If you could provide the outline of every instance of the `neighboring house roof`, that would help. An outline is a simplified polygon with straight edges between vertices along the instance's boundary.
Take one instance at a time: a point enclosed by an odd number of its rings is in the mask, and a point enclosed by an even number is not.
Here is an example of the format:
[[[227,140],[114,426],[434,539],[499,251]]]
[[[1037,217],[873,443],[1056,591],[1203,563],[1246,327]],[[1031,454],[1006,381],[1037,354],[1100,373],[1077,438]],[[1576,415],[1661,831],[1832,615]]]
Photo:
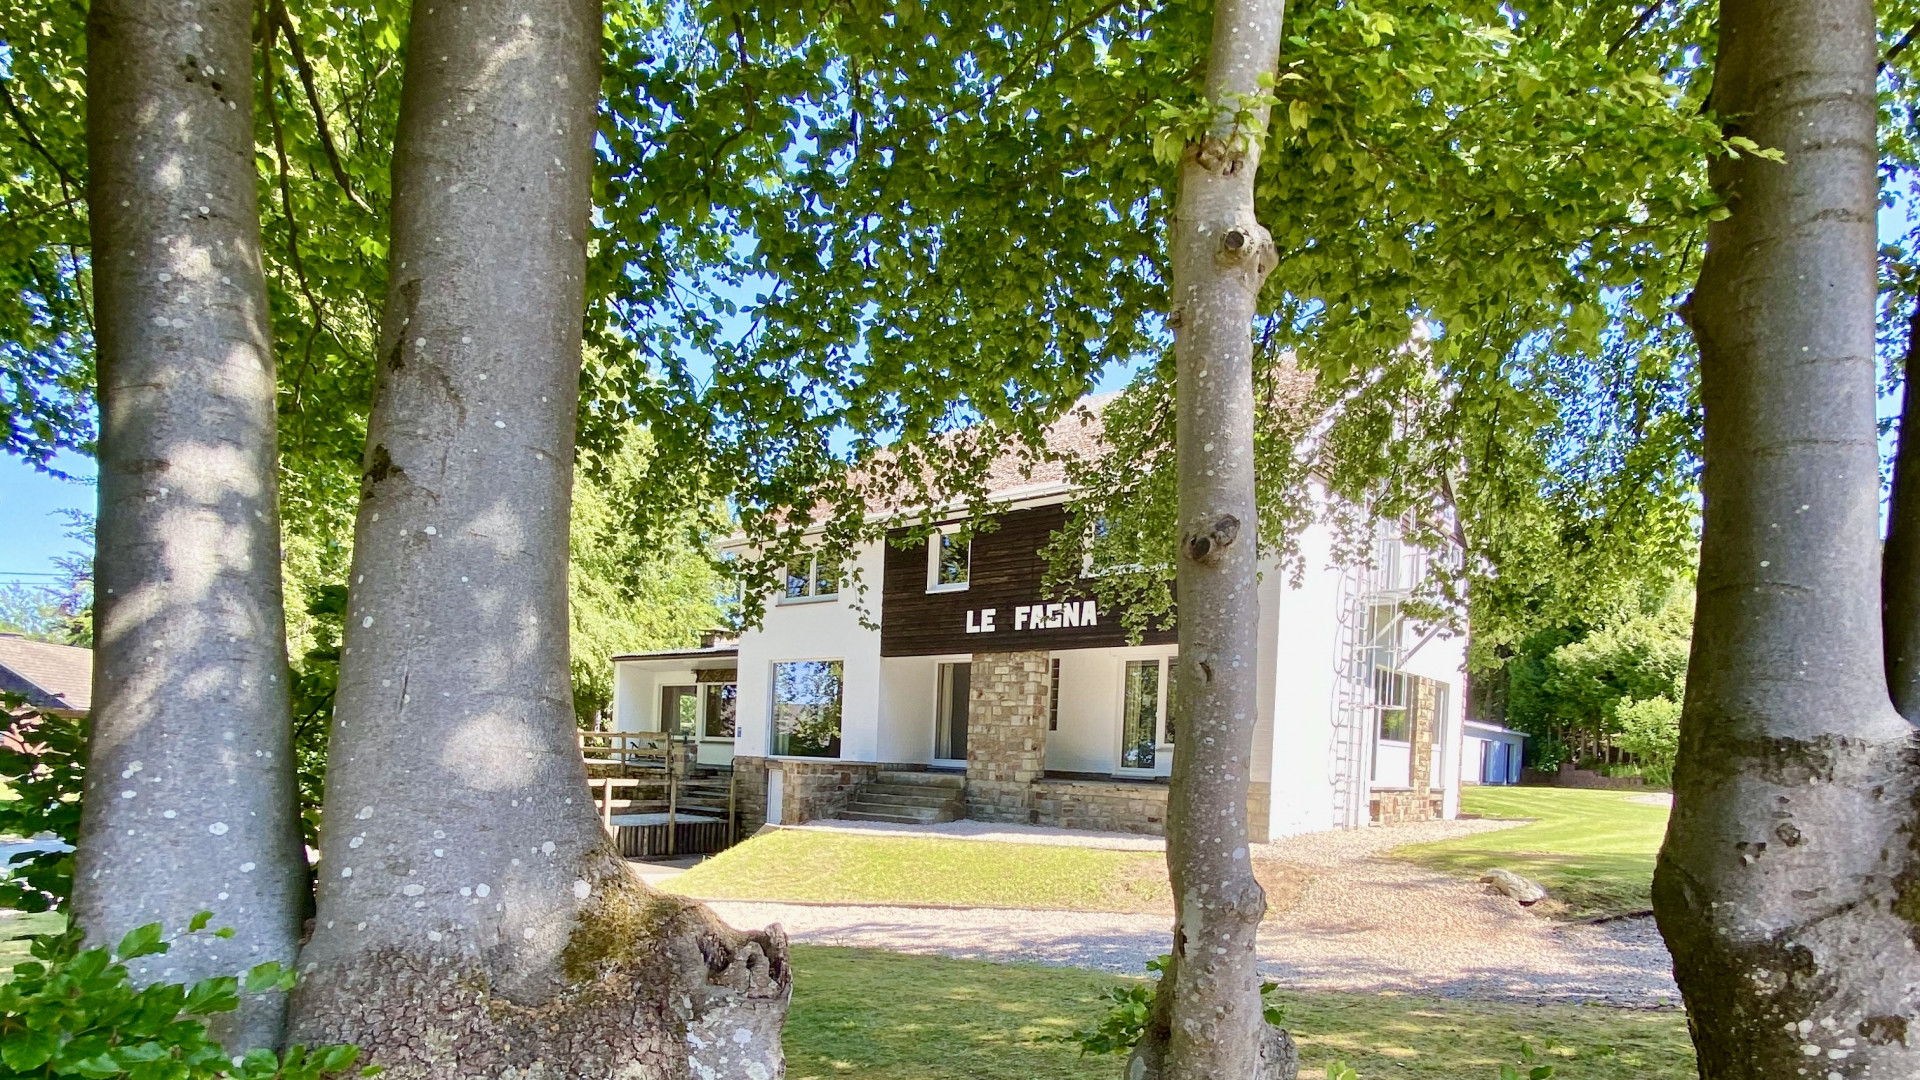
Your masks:
[[[16,634],[0,633],[0,691],[22,695],[32,708],[52,712],[86,713],[90,708],[92,653],[89,649],[32,640]]]
[[[1478,729],[1469,733],[1491,737],[1506,736],[1523,739],[1530,737],[1526,733],[1512,730],[1494,723],[1469,719],[1465,721],[1463,726],[1468,729]]]
[[[610,659],[615,662],[644,661],[669,661],[730,660],[736,658],[739,650],[737,644],[693,649],[669,650],[637,653],[617,654]]]

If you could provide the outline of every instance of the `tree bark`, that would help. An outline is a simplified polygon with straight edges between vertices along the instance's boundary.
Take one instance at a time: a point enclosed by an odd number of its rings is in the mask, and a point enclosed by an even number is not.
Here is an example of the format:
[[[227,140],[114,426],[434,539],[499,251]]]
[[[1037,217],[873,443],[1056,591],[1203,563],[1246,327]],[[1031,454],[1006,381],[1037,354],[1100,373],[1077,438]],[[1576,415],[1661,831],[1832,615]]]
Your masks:
[[[275,374],[261,252],[252,127],[251,6],[235,0],[95,0],[88,19],[87,127],[101,434],[98,449],[94,710],[73,912],[92,940],[110,944],[133,927],[157,921],[178,932],[202,909],[237,932],[230,939],[198,935],[133,966],[136,980],[190,981],[276,959],[291,965],[307,904],[306,869],[297,818],[280,575]],[[235,1048],[278,1045],[286,1012],[283,996],[254,997],[215,1024],[215,1034]]]
[[[292,1030],[304,1042],[355,1042],[396,1078],[496,1076],[773,1077],[783,1072],[779,1036],[790,984],[784,936],[732,932],[695,904],[648,891],[612,849],[590,805],[576,737],[568,665],[568,534],[599,67],[600,15],[596,0],[469,0],[414,8],[396,149],[390,280],[356,536],[326,798],[316,932],[302,954]]]
[[[1206,136],[1189,144],[1183,158],[1169,248],[1177,371],[1178,542],[1179,728],[1169,803],[1167,858],[1176,907],[1171,964],[1161,980],[1153,1021],[1129,1065],[1130,1076],[1191,1080],[1291,1076],[1291,1043],[1264,1021],[1255,943],[1267,902],[1252,872],[1248,836],[1248,796],[1256,711],[1255,665],[1258,623],[1252,323],[1260,290],[1277,259],[1270,234],[1255,218],[1254,184],[1269,115],[1264,104],[1244,114],[1276,69],[1284,5],[1282,0],[1217,0],[1206,87],[1215,116]]]
[[[1889,524],[1884,553],[1882,604],[1887,680],[1893,705],[1910,722],[1920,722],[1920,429],[1920,386],[1916,386],[1920,372],[1920,301],[1916,304],[1909,321],[1902,408],[1888,512]]]
[[[1704,529],[1698,603],[1670,828],[1655,874],[1655,907],[1687,1004],[1702,1077],[1714,1080],[1920,1076],[1920,1031],[1908,1031],[1920,1004],[1920,863],[1913,840],[1920,769],[1913,730],[1889,704],[1881,644],[1878,456],[1875,425],[1875,19],[1871,0],[1723,0],[1713,109],[1732,133],[1784,152],[1784,164],[1746,155],[1715,160],[1710,177],[1733,213],[1711,227],[1707,257],[1688,314],[1700,347],[1705,424]]]

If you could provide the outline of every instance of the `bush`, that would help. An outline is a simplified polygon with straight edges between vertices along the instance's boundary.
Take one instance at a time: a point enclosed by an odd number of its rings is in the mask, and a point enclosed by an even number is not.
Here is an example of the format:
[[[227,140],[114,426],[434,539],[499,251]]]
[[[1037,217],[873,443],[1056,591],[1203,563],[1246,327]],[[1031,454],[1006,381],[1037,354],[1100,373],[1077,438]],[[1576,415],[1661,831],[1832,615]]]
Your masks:
[[[84,948],[79,930],[35,938],[32,947],[34,960],[15,966],[11,981],[0,985],[0,1063],[6,1076],[78,1077],[87,1080],[195,1080],[226,1076],[242,1080],[321,1080],[351,1070],[359,1054],[353,1046],[334,1046],[309,1050],[296,1044],[280,1054],[261,1048],[233,1058],[209,1035],[204,1018],[239,1008],[241,994],[283,993],[293,985],[293,974],[274,961],[257,966],[245,975],[208,978],[193,984],[155,983],[138,988],[132,984],[126,964],[135,958],[164,954],[173,946],[159,924],[149,924],[128,933],[114,949]],[[196,915],[186,934],[204,933],[211,913]]]
[[[72,847],[78,839],[81,790],[85,764],[86,739],[83,720],[23,711],[12,716],[10,724],[0,734],[0,778],[17,797],[0,801],[0,834],[27,837],[50,835],[64,843],[70,850],[37,852],[18,856],[0,876],[0,908],[42,912],[63,904],[71,892],[73,872]],[[0,708],[18,708],[19,699],[0,695]]]
[[[1107,989],[1106,996],[1114,1005],[1095,1028],[1078,1030],[1062,1039],[1079,1044],[1082,1054],[1117,1054],[1129,1052],[1143,1037],[1151,1012],[1160,977],[1165,973],[1171,958],[1164,954],[1146,963],[1154,982]],[[1261,990],[1266,1022],[1276,1027],[1282,1026],[1285,1014],[1282,1006],[1266,999],[1277,990],[1277,983],[1262,983]]]
[[[1620,748],[1635,755],[1641,767],[1641,774],[1649,785],[1663,787],[1671,786],[1674,763],[1677,753],[1681,705],[1666,697],[1661,696],[1623,703],[1615,713],[1621,732],[1617,740]]]

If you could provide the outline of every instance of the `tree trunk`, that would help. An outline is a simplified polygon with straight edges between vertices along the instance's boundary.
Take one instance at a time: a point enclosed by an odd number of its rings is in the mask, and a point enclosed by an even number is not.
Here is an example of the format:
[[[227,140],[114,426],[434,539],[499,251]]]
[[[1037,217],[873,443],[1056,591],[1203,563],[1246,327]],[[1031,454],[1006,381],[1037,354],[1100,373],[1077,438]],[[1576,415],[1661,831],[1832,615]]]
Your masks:
[[[1254,184],[1268,119],[1266,106],[1240,116],[1276,69],[1284,4],[1281,0],[1217,0],[1206,87],[1207,98],[1216,108],[1212,128],[1184,152],[1170,242],[1173,324],[1176,330],[1179,551],[1177,566],[1180,725],[1169,800],[1167,858],[1176,907],[1172,960],[1160,983],[1153,1023],[1129,1065],[1130,1076],[1204,1080],[1292,1075],[1290,1041],[1264,1022],[1255,943],[1266,900],[1250,866],[1247,807],[1256,712],[1257,556],[1253,447],[1252,324],[1261,287],[1277,259],[1269,232],[1255,219]]]
[[[280,578],[275,375],[261,255],[252,126],[251,6],[230,0],[95,0],[88,21],[87,126],[100,411],[94,710],[73,912],[92,940],[110,944],[131,928],[156,921],[178,932],[202,909],[237,932],[230,940],[201,934],[134,966],[136,980],[190,981],[276,959],[291,965],[307,903],[305,863],[297,819]],[[286,1011],[281,995],[251,998],[214,1029],[231,1048],[278,1045]]]
[[[1784,152],[1784,164],[1746,155],[1714,161],[1711,178],[1733,213],[1710,230],[1707,257],[1688,312],[1700,347],[1705,428],[1703,561],[1671,821],[1655,877],[1655,908],[1686,1000],[1702,1077],[1714,1080],[1920,1076],[1920,1032],[1907,1030],[1920,1007],[1920,865],[1913,840],[1917,768],[1914,732],[1888,703],[1880,623],[1879,471],[1875,424],[1875,18],[1871,0],[1724,0],[1720,10],[1719,56],[1712,105],[1731,133]]]
[[[612,849],[589,802],[577,743],[568,667],[568,535],[600,42],[596,0],[467,0],[414,9],[396,148],[390,282],[358,520],[325,807],[316,933],[302,954],[292,1030],[306,1042],[355,1042],[395,1077],[774,1077],[782,1071],[779,1035],[791,984],[783,935],[733,933],[695,904],[648,891]]]
[[[1894,706],[1909,722],[1920,722],[1920,429],[1920,348],[1920,300],[1909,319],[1902,408],[1888,513],[1889,525],[1884,551],[1883,592],[1882,598],[1887,680]]]

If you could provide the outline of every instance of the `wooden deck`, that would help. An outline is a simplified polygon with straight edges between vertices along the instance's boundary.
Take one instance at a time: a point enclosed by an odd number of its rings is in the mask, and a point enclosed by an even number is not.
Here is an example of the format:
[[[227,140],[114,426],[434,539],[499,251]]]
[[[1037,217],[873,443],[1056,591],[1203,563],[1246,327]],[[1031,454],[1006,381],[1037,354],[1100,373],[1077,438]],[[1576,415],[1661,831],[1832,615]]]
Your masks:
[[[586,768],[588,791],[609,834],[626,857],[713,853],[730,846],[738,840],[737,797],[731,768],[698,765],[692,744],[663,733],[579,732],[579,744]]]

